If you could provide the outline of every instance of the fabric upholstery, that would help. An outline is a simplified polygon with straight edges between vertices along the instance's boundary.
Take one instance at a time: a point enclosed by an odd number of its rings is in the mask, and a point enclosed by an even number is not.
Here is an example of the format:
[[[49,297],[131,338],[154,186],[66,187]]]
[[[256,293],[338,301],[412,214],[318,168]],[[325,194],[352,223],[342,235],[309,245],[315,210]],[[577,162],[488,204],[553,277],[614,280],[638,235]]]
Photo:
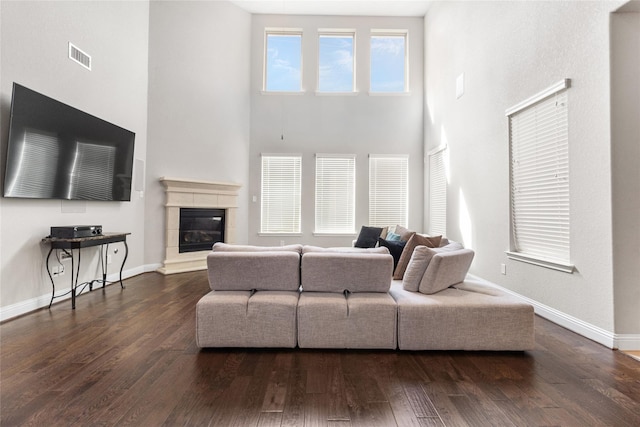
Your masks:
[[[394,232],[394,233],[399,235],[400,236],[400,240],[403,241],[407,242],[410,238],[411,236],[415,234],[415,231],[410,230],[400,225],[396,225]]]
[[[243,245],[229,244],[218,242],[213,245],[212,251],[217,252],[270,252],[274,251],[278,252],[287,251],[301,253],[302,251],[302,244],[297,244],[281,246],[265,246]]]
[[[403,288],[409,291],[417,292],[423,276],[431,259],[436,253],[434,250],[425,246],[417,246],[414,250],[402,280]]]
[[[394,280],[402,280],[405,271],[416,246],[426,246],[431,248],[435,248],[439,247],[442,236],[437,236],[431,237],[418,234],[414,234],[408,240],[399,259],[393,275]]]
[[[196,306],[196,342],[199,347],[278,347],[292,348],[297,345],[297,308],[299,292],[275,291],[258,291],[254,293],[247,291],[212,291],[199,300]]]
[[[387,293],[363,293],[351,294],[312,292],[302,292],[300,298],[298,306],[298,345],[302,348],[363,348],[396,349],[397,319],[397,310],[395,300]]]
[[[466,276],[474,256],[474,252],[469,249],[462,249],[453,251],[442,251],[434,255],[430,261],[426,269],[419,286],[419,292],[426,294],[432,294],[447,288],[452,285],[462,282]]]
[[[208,254],[207,259],[209,284],[212,290],[242,291],[255,290],[266,290],[297,291],[300,286],[300,255],[296,252],[288,251],[282,252],[266,251],[264,252],[212,252]]]
[[[510,351],[531,350],[534,346],[534,311],[531,305],[524,303],[500,290],[473,280],[468,280],[455,286],[430,295],[404,290],[400,281],[393,281],[390,294],[396,300],[398,307],[398,347],[402,350],[506,350]]]
[[[354,293],[359,292],[388,292],[391,280],[393,265],[392,257],[388,254],[366,253],[347,253],[309,252],[302,255],[301,268],[301,282],[303,291],[312,292],[334,292],[341,293],[346,290]]]
[[[395,271],[395,269],[402,253],[407,242],[401,241],[391,241],[379,238],[380,247],[384,247],[388,249],[389,253],[393,256],[393,267]]]
[[[385,247],[366,248],[350,247],[331,247],[327,248],[315,246],[308,245],[304,245],[302,249],[302,254],[313,252],[338,253],[370,253],[385,254],[389,254],[389,250]]]

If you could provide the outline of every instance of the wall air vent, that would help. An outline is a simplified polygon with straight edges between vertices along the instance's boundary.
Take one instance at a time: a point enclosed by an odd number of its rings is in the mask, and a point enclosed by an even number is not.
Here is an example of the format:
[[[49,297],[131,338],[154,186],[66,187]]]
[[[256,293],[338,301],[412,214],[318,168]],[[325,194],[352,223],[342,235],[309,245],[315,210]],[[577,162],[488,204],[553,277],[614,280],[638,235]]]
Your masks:
[[[91,70],[91,56],[81,50],[73,44],[69,42],[69,59],[70,59],[84,67],[89,70]]]

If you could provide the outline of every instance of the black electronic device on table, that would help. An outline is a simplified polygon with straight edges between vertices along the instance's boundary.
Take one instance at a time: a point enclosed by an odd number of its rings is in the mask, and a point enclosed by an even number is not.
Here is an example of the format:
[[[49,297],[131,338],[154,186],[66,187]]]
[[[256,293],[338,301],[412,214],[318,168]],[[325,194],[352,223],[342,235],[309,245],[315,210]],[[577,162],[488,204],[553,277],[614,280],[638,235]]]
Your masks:
[[[77,225],[75,226],[52,226],[50,235],[52,238],[67,239],[80,238],[87,237],[98,236],[102,235],[102,225]]]

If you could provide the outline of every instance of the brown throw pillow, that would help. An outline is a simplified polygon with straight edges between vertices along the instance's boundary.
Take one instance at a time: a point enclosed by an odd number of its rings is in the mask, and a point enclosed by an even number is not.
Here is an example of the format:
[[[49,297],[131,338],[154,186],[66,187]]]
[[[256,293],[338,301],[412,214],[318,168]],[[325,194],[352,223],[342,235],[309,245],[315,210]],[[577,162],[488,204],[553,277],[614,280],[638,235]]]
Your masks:
[[[411,236],[415,234],[415,231],[408,230],[408,229],[400,225],[396,225],[394,232],[396,234],[400,235],[400,240],[406,242],[411,238]]]
[[[441,242],[442,236],[434,236],[432,237],[414,234],[407,242],[395,269],[393,277],[394,280],[402,280],[408,264],[416,246],[426,246],[430,248],[438,248]]]

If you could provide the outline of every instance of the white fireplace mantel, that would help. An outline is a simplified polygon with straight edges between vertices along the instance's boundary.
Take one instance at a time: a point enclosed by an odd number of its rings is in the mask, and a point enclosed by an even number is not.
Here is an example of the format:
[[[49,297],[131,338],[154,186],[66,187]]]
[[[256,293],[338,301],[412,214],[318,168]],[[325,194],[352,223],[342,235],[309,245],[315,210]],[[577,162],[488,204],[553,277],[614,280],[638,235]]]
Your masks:
[[[165,187],[166,197],[165,210],[166,214],[165,229],[166,254],[163,266],[157,270],[163,274],[169,274],[206,269],[206,256],[210,251],[203,251],[179,253],[179,234],[180,208],[210,208],[225,209],[225,242],[230,243],[235,243],[236,235],[236,213],[238,206],[238,191],[242,185],[236,183],[216,182],[163,177],[159,179]]]

